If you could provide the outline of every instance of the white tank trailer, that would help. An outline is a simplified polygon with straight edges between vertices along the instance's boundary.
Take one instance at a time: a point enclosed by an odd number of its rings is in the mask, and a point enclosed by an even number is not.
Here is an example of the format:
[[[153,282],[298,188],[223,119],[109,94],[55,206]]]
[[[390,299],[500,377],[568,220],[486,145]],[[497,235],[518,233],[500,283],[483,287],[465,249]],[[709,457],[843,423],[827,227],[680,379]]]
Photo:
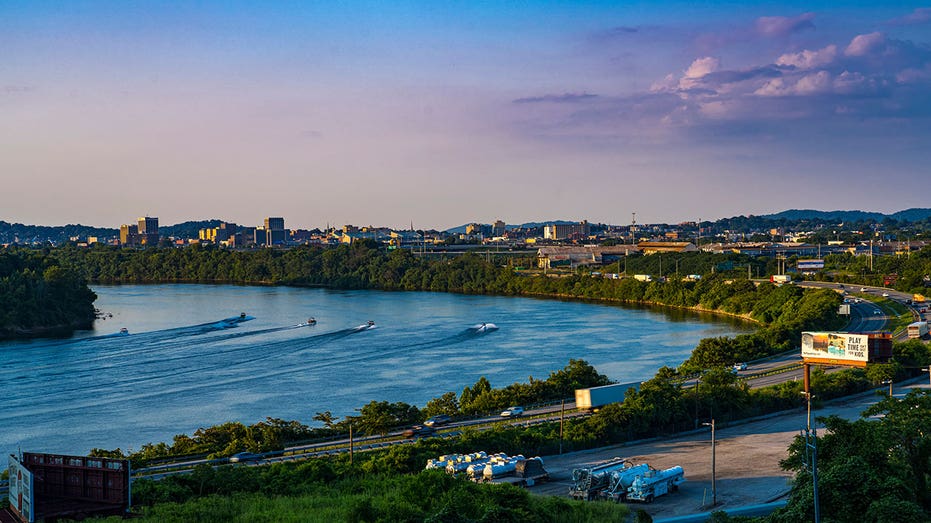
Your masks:
[[[600,496],[607,500],[611,500],[618,502],[626,501],[628,489],[636,479],[650,472],[650,467],[646,463],[634,466],[631,466],[627,468],[610,471],[608,478],[608,484],[606,488],[600,492]]]
[[[544,481],[550,477],[544,467],[542,459],[538,457],[526,459],[520,455],[499,463],[489,463],[484,470],[482,481],[493,483],[508,483],[517,486],[531,486],[540,481]]]
[[[450,473],[455,473],[450,471],[451,467],[455,469],[457,464],[465,462],[465,466],[459,467],[463,470],[470,464],[477,460],[484,459],[488,460],[485,452],[477,452],[470,454],[458,454],[442,455],[435,459],[428,459],[425,469],[435,469],[433,468],[443,469]]]
[[[659,471],[653,470],[642,476],[636,478],[628,489],[627,500],[642,501],[650,504],[655,498],[671,492],[677,491],[679,486],[685,481],[683,469],[679,465],[671,468]]]
[[[510,457],[506,457],[502,459],[494,459],[488,462],[484,467],[482,476],[485,481],[489,481],[495,478],[513,474],[515,473],[517,461],[526,459],[521,455]]]
[[[608,485],[608,479],[612,471],[620,471],[632,467],[631,463],[625,459],[621,458],[615,458],[592,467],[580,468],[574,469],[572,473],[573,484],[570,488],[569,493],[570,497],[577,499],[592,500],[595,494],[605,489]]]

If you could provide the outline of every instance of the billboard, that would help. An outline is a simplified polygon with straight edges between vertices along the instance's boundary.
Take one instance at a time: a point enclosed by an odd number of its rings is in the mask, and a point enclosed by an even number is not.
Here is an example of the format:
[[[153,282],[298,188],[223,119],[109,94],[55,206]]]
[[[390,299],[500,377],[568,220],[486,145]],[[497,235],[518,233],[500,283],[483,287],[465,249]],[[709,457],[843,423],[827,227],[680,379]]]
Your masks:
[[[797,263],[797,269],[800,271],[813,271],[822,270],[824,267],[824,259],[799,259]]]
[[[855,334],[832,332],[802,332],[801,354],[804,361],[808,363],[821,363],[865,367],[867,363],[869,354],[869,336],[865,334]]]
[[[33,508],[33,475],[26,467],[22,465],[14,455],[9,455],[9,483],[8,498],[10,508],[19,515],[22,520],[30,523],[35,521],[35,516]]]

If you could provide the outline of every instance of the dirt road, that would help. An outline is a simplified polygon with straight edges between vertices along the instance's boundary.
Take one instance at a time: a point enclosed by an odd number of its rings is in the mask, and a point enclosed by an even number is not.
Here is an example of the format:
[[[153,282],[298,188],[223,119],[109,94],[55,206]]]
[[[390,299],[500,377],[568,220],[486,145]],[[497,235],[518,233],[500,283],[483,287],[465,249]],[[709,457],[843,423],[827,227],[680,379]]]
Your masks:
[[[628,445],[613,446],[543,458],[552,480],[532,487],[531,492],[543,495],[567,496],[573,468],[590,466],[617,457],[627,458],[635,464],[647,463],[658,470],[682,465],[687,480],[677,492],[659,498],[651,504],[636,504],[633,508],[643,508],[655,518],[682,515],[711,510],[712,489],[710,429],[673,438]],[[716,485],[718,508],[723,509],[768,502],[788,491],[791,475],[779,467],[779,461],[787,457],[787,448],[806,423],[806,411],[798,410],[792,412],[729,427],[716,426]],[[813,417],[835,414],[847,419],[856,419],[867,406],[876,402],[878,398],[873,392],[836,401],[812,413]],[[895,387],[894,396],[901,397],[914,387],[928,389],[928,377]]]

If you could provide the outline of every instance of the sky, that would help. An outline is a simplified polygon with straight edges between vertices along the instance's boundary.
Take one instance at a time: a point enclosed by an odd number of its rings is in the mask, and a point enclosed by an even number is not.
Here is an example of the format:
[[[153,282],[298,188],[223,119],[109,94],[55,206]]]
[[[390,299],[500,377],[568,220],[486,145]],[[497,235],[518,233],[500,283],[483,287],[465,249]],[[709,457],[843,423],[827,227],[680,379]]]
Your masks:
[[[157,216],[164,225],[211,217],[256,226],[267,216],[283,216],[289,228],[347,224],[444,229],[471,222],[573,220],[627,225],[635,211],[638,223],[676,222],[802,209],[890,211],[931,206],[931,2],[735,2],[713,1],[537,2],[352,2],[5,1],[0,3],[0,221],[47,225],[77,223],[114,228],[144,215]]]

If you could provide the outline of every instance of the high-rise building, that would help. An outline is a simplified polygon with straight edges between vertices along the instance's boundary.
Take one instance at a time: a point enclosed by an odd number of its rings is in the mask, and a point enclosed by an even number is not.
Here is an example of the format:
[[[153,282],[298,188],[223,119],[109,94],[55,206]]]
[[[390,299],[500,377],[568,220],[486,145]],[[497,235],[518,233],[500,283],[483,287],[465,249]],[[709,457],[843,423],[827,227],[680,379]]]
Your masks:
[[[264,228],[266,236],[264,244],[267,246],[283,245],[287,242],[288,236],[288,232],[284,226],[284,218],[280,217],[267,217],[265,220],[265,226]]]
[[[506,225],[504,221],[500,220],[496,220],[493,225],[492,230],[492,235],[496,237],[500,237],[505,235],[506,229]]]
[[[143,245],[157,245],[159,241],[158,222],[158,217],[140,217],[138,220],[137,232]]]
[[[120,244],[126,246],[133,246],[139,244],[139,238],[137,225],[122,224],[120,227]]]

